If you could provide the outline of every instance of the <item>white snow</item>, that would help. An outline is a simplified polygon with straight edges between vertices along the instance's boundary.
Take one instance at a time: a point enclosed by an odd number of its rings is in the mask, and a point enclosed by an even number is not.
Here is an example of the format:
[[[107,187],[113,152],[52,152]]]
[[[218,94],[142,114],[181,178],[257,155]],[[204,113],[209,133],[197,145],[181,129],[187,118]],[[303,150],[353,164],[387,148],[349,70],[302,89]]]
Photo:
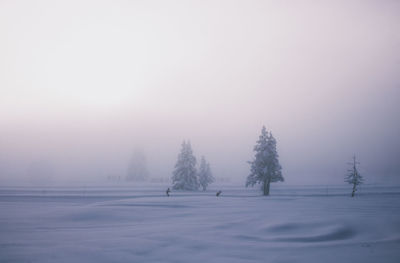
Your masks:
[[[238,186],[219,186],[205,192],[172,192],[170,197],[165,196],[166,186],[81,188],[32,188],[0,187],[0,262],[196,262],[368,262],[400,262],[400,187],[390,187],[362,186],[354,199],[350,197],[351,189],[347,186],[328,187],[324,186],[289,186],[274,183],[271,187],[271,196],[263,197],[258,189],[248,189]],[[219,198],[214,195],[220,188],[223,192]]]

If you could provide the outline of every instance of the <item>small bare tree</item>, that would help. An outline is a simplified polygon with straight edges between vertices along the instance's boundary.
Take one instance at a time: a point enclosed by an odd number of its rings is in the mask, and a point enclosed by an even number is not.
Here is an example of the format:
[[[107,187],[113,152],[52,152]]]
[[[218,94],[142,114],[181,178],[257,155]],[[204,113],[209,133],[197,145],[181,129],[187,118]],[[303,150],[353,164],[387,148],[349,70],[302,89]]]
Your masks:
[[[356,158],[354,154],[353,158],[353,162],[348,164],[352,165],[352,168],[348,170],[348,174],[345,177],[345,182],[346,182],[353,185],[352,194],[351,196],[354,197],[355,193],[357,190],[357,185],[359,185],[363,183],[363,178],[358,171],[356,166],[360,163],[356,161]]]

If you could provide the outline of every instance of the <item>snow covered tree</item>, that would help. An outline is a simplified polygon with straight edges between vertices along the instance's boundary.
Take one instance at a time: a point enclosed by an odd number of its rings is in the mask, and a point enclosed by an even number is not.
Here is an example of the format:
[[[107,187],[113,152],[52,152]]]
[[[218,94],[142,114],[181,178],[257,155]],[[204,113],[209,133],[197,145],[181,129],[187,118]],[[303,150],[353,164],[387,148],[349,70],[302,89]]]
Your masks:
[[[187,142],[183,141],[181,151],[178,157],[172,177],[173,189],[178,190],[198,190],[199,184],[197,176],[196,165],[196,159],[193,154],[190,142],[185,143]]]
[[[147,164],[145,154],[140,150],[136,149],[132,155],[127,171],[127,173],[126,180],[131,181],[143,181],[147,179],[148,175]]]
[[[348,170],[348,174],[345,177],[345,182],[346,182],[353,185],[352,194],[351,196],[354,197],[355,193],[357,190],[357,185],[359,185],[363,183],[363,178],[358,171],[356,165],[357,167],[358,162],[356,162],[356,158],[357,157],[353,156],[353,162],[349,164],[353,165],[352,166],[352,168]]]
[[[263,195],[269,195],[270,187],[270,183],[280,181],[284,181],[281,171],[281,167],[279,163],[279,158],[276,147],[276,141],[272,134],[267,131],[264,125],[256,145],[254,146],[255,156],[254,160],[249,162],[250,166],[251,164],[250,174],[247,178],[246,187],[250,186],[254,186],[256,184],[262,184]]]
[[[198,176],[199,178],[199,182],[204,192],[206,190],[207,186],[213,182],[214,182],[214,178],[211,171],[209,163],[205,160],[204,155],[201,159]]]

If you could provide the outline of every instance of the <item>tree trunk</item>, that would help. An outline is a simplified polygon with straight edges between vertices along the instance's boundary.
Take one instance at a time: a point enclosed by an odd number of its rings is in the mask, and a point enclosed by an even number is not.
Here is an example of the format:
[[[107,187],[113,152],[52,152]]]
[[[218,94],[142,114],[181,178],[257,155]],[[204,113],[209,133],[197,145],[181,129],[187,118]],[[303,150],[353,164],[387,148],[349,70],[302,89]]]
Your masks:
[[[350,196],[354,197],[356,189],[356,184],[353,185],[352,195]]]
[[[269,195],[270,186],[270,182],[269,179],[265,179],[267,180],[264,180],[263,187],[263,195],[267,196],[268,195]]]

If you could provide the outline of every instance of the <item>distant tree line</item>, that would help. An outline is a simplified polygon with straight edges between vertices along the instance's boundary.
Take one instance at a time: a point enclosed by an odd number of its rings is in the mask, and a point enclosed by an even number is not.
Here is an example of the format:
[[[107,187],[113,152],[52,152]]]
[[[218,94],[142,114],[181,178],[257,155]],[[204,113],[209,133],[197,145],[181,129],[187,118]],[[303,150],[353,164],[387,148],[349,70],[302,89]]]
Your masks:
[[[245,187],[260,185],[262,193],[266,196],[270,194],[270,183],[283,182],[284,178],[282,174],[282,168],[279,161],[279,157],[277,149],[277,142],[272,133],[263,126],[259,137],[253,149],[255,153],[253,160],[249,161],[250,167],[250,173],[247,177]],[[193,153],[192,147],[190,142],[183,141],[172,175],[172,189],[177,190],[184,190],[193,191],[201,189],[205,191],[209,185],[215,181],[209,164],[202,155],[199,166],[197,168],[197,160]],[[133,154],[130,166],[129,165],[127,180],[144,180],[147,176],[146,160],[143,153],[137,151]],[[353,185],[351,196],[354,197],[358,185],[363,184],[363,178],[358,171],[356,159],[354,156],[351,168],[345,178],[345,182]]]

